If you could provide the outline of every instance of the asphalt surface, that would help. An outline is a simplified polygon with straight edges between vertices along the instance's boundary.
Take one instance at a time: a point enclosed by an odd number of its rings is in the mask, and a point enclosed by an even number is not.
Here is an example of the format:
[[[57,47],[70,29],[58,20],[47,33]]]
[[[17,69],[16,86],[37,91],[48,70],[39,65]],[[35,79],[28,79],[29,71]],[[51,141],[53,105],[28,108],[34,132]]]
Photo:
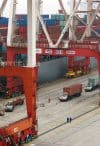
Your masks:
[[[38,119],[38,133],[39,137],[29,144],[26,146],[85,146],[100,146],[100,139],[99,141],[100,135],[100,109],[98,109],[98,105],[100,100],[99,93],[99,89],[93,90],[95,91],[84,93],[84,88],[87,83],[88,77],[97,75],[97,71],[93,71],[92,73],[78,78],[71,79],[65,80],[67,79],[61,79],[54,82],[43,85],[39,88],[38,93],[37,105],[38,105],[37,113]],[[75,83],[82,83],[83,85],[83,91],[81,96],[68,101],[69,102],[60,102],[58,98],[60,96],[62,96],[63,92],[63,90],[62,90],[64,86],[68,86]],[[26,108],[25,104],[21,106],[17,106],[13,112],[11,113],[6,113],[5,116],[0,117],[0,126],[4,126],[23,118],[26,116]],[[72,117],[73,120],[72,120],[71,124],[67,123],[66,121],[67,117]],[[2,100],[1,99],[0,104],[2,107],[7,101],[8,100]],[[22,99],[24,96],[23,94]]]

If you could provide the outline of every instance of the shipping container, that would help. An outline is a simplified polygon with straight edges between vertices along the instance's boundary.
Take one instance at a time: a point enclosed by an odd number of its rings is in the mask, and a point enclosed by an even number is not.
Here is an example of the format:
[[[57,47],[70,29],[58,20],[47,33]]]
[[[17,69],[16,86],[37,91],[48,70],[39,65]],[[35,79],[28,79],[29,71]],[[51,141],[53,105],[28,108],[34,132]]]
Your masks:
[[[61,27],[65,27],[66,23],[66,21],[60,21],[60,25]]]
[[[49,19],[49,14],[43,14],[45,15],[41,15],[43,19]]]
[[[58,24],[58,21],[55,19],[44,19],[44,24],[45,22],[46,26],[53,26]]]
[[[53,19],[61,21],[65,21],[65,17],[64,14],[53,14],[52,16],[51,14],[51,19]]]

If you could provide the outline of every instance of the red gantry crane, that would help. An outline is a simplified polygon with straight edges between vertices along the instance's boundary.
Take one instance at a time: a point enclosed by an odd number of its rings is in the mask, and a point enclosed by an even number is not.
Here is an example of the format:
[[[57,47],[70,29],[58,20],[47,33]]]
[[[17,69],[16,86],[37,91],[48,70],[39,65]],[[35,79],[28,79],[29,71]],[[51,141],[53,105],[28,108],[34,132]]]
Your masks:
[[[7,78],[16,76],[22,78],[24,84],[24,88],[26,100],[27,113],[27,117],[25,118],[0,128],[0,146],[9,146],[7,145],[13,146],[22,142],[23,143],[27,137],[28,136],[32,137],[38,134],[36,110],[37,106],[36,107],[37,88],[36,84],[38,71],[37,70],[36,53],[38,56],[42,55],[63,56],[73,57],[74,56],[79,56],[94,57],[96,58],[98,62],[98,67],[99,75],[100,77],[100,41],[91,41],[91,39],[87,40],[89,41],[84,41],[84,39],[87,35],[88,39],[91,35],[91,26],[95,16],[97,15],[100,7],[100,3],[98,4],[96,9],[95,10],[93,14],[92,12],[92,6],[93,0],[91,0],[87,1],[88,7],[88,11],[86,12],[90,11],[93,15],[88,14],[88,23],[84,32],[80,40],[77,41],[77,37],[76,37],[74,32],[73,29],[74,24],[73,19],[74,16],[78,17],[78,19],[81,19],[77,16],[76,15],[77,10],[78,12],[78,7],[81,1],[81,0],[75,1],[77,0],[72,0],[72,10],[70,15],[63,30],[62,31],[60,36],[55,44],[54,45],[51,39],[44,23],[37,8],[41,7],[40,6],[40,1],[38,0],[27,0],[28,10],[27,9],[28,19],[28,40],[27,47],[21,47],[17,46],[15,47],[12,40],[13,40],[14,24],[14,20],[16,5],[16,0],[11,0],[11,11],[10,15],[8,28],[7,45],[7,62],[5,66],[0,67],[0,76],[6,76]],[[41,23],[44,32],[48,42],[47,44],[37,44],[36,46],[36,25],[37,17]],[[15,66],[15,62],[14,64],[16,54],[27,54],[27,66]],[[69,41],[67,40],[64,45],[59,47],[59,45],[65,33],[68,28],[70,29],[69,34]],[[59,0],[60,5],[65,15],[67,14],[62,2],[62,0]],[[94,31],[97,35],[97,39],[98,37],[99,39],[100,35],[98,34]]]
[[[28,0],[28,51],[27,49],[28,57],[27,67],[22,67],[12,66],[14,65],[2,67],[0,69],[0,76],[12,77],[15,76],[22,78],[24,84],[24,88],[26,100],[27,116],[26,118],[16,122],[17,123],[12,123],[4,127],[0,127],[0,146],[6,146],[11,145],[13,146],[20,143],[24,141],[27,135],[32,136],[37,135],[37,127],[36,108],[36,86],[37,76],[36,57],[36,0]],[[8,28],[7,49],[8,49],[11,47],[12,43],[13,25],[14,27],[13,23],[14,13],[16,5],[16,0],[12,0],[11,3],[11,10]],[[33,20],[34,18],[34,22]]]

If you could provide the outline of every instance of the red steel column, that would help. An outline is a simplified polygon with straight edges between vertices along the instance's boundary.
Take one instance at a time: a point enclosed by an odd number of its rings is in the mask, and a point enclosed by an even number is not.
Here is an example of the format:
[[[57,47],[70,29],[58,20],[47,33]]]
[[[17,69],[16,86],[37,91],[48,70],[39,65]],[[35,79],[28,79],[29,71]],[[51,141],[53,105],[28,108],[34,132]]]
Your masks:
[[[0,127],[0,135],[2,139],[4,135],[5,136],[9,135],[13,136],[19,132],[29,130],[27,131],[32,130],[32,135],[37,135],[37,120],[36,111],[37,107],[36,102],[37,92],[36,94],[37,88],[37,86],[36,85],[38,69],[36,67],[32,68],[28,67],[4,67],[6,68],[1,68],[0,71],[0,75],[2,75],[2,74],[7,77],[12,76],[16,76],[22,78],[23,80],[25,92],[26,104],[27,112],[27,116],[26,118],[19,121],[17,121],[14,123],[9,123],[11,124],[4,127]],[[2,146],[3,142],[0,141],[2,143],[0,143],[1,145],[0,146]],[[15,128],[18,131],[14,131]],[[29,135],[29,132],[28,133]]]
[[[90,57],[86,57],[86,61],[84,62],[85,68],[85,70],[86,68],[85,73],[88,73],[89,69],[90,59]]]
[[[74,66],[74,56],[70,56],[69,58],[68,56],[68,68],[73,68]]]
[[[36,99],[37,95],[36,91],[37,93],[37,80],[38,74],[37,76],[38,72],[38,68],[36,67],[32,68],[27,68],[27,72],[30,72],[30,74],[28,74],[25,76],[24,83],[25,94],[26,98],[27,112],[28,117],[32,117],[33,125],[33,131],[36,136],[37,133],[37,129],[38,131],[37,124],[37,118],[36,114],[37,104],[35,103],[37,103]]]
[[[10,65],[14,65],[15,58],[15,54],[16,55],[14,51],[12,53],[12,48],[8,47],[7,48],[7,63]]]
[[[12,53],[12,48],[8,47],[7,48],[7,63],[9,66],[13,66],[14,64],[15,59],[15,55],[16,55],[14,51]],[[9,90],[9,96],[13,96],[12,95],[14,91],[14,81],[13,77],[7,77],[7,86],[6,86]]]

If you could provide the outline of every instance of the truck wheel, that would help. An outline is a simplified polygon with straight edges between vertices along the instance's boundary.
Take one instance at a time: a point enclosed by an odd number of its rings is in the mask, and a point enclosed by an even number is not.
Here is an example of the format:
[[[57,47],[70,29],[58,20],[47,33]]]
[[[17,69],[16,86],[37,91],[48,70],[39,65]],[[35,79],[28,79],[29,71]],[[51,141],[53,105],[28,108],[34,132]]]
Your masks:
[[[78,96],[81,96],[81,93],[78,93]]]
[[[10,112],[13,112],[14,109],[11,109]]]
[[[77,93],[76,95],[77,97],[81,96],[81,93]]]

